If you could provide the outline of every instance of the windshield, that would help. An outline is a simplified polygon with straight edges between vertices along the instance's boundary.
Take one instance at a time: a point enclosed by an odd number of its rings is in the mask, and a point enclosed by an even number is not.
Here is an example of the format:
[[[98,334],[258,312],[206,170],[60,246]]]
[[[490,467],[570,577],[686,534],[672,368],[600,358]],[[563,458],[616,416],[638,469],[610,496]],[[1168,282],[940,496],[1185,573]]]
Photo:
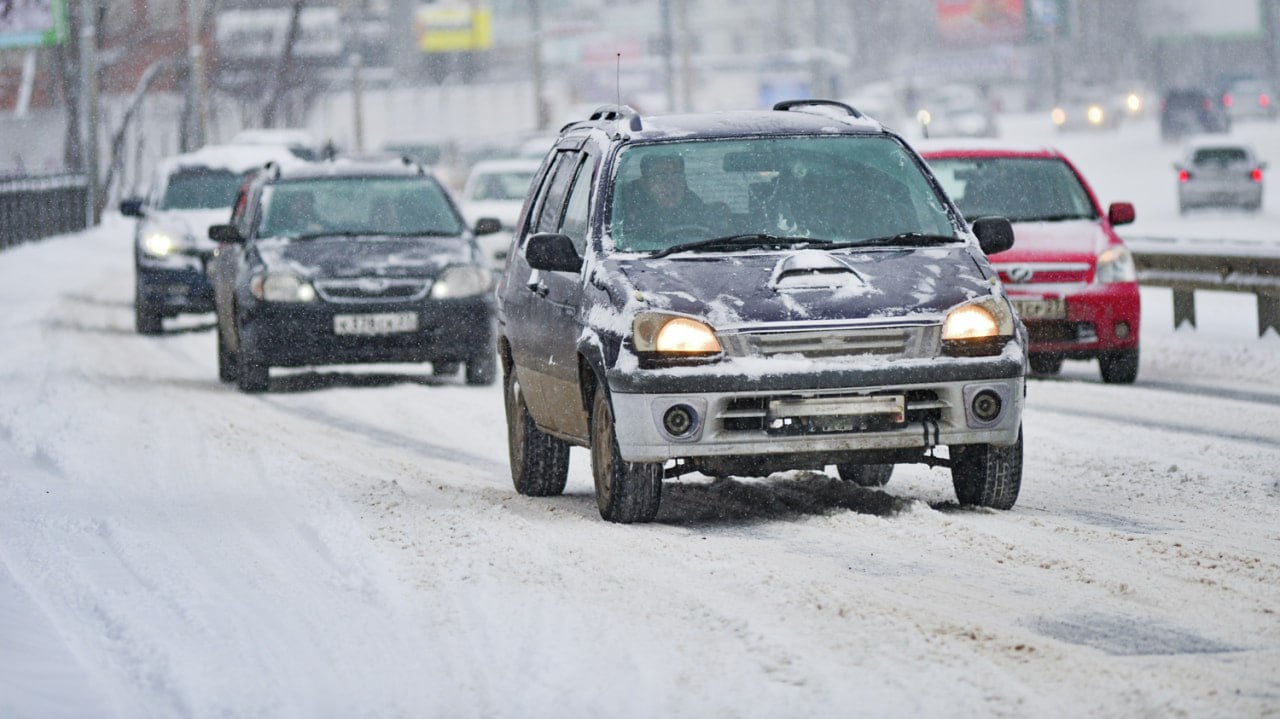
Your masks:
[[[178,169],[169,176],[158,208],[162,210],[219,209],[232,207],[244,177],[228,170],[197,167]]]
[[[954,239],[956,232],[940,198],[907,150],[889,137],[797,137],[703,140],[634,146],[620,153],[609,220],[610,233],[618,251],[653,252],[712,238],[746,235],[805,239],[815,242],[854,242],[911,233]]]
[[[995,158],[930,159],[930,165],[944,189],[953,199],[967,220],[971,221],[981,216],[1001,216],[1015,222],[1096,218],[1095,210],[1089,196],[1076,175],[1066,163],[1054,158],[999,157]]]
[[[460,235],[463,231],[463,224],[438,184],[428,177],[387,177],[383,178],[339,177],[284,181],[264,188],[263,198],[264,214],[258,236],[373,235]]]

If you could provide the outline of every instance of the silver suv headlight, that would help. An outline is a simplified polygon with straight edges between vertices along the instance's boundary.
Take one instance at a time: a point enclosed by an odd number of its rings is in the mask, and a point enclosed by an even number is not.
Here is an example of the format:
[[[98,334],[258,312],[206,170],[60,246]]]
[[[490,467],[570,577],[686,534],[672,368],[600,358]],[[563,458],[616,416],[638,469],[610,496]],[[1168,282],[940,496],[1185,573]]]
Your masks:
[[[170,256],[179,250],[182,246],[181,238],[176,234],[170,231],[159,229],[150,229],[144,233],[141,243],[141,248],[148,256],[159,258]]]
[[[1003,297],[987,296],[957,306],[951,309],[944,321],[941,336],[943,354],[958,356],[979,356],[999,354],[1004,346],[1014,336],[1015,320],[1011,309]]]
[[[1128,248],[1122,245],[1118,245],[1108,248],[1097,257],[1096,280],[1100,284],[1130,282],[1137,282],[1136,266],[1132,254]]]
[[[250,292],[259,299],[272,302],[310,302],[315,300],[317,295],[313,285],[309,282],[289,273],[266,273],[253,276],[250,283]]]
[[[460,265],[451,267],[444,271],[434,283],[429,296],[433,299],[453,299],[471,297],[482,294],[490,288],[492,276],[489,271],[481,268]]]

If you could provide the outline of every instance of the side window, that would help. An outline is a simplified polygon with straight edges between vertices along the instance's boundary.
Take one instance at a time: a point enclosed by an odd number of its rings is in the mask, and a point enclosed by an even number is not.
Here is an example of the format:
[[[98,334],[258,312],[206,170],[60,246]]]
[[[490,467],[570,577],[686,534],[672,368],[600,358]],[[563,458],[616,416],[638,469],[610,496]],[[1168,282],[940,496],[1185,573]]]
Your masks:
[[[540,198],[539,205],[531,222],[534,232],[554,232],[559,228],[567,194],[577,168],[579,156],[573,151],[559,153],[553,173],[548,182],[544,196]]]
[[[580,166],[571,190],[561,223],[557,231],[570,237],[579,254],[585,253],[587,244],[589,205],[590,194],[595,166],[594,158],[588,157]]]

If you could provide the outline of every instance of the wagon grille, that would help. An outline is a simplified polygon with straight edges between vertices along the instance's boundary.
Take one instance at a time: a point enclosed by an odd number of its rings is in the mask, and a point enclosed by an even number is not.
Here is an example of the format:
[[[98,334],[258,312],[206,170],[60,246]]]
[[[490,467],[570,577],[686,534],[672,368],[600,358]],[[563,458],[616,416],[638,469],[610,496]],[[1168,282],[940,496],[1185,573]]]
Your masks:
[[[727,352],[731,356],[774,357],[780,355],[793,355],[814,359],[872,355],[899,358],[931,357],[937,345],[939,328],[934,324],[900,325],[874,325],[854,327],[816,328],[753,331],[749,330],[721,335]]]
[[[404,301],[415,301],[425,297],[431,286],[431,280],[415,279],[363,278],[359,279],[323,280],[315,282],[317,293],[328,302],[342,303]]]

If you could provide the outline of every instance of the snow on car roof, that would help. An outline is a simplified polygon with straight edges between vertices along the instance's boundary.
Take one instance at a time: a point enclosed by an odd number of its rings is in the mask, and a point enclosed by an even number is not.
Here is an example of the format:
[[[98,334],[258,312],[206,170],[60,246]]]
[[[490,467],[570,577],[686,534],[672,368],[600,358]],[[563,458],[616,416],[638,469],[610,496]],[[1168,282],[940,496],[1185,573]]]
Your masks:
[[[302,163],[283,146],[265,145],[208,145],[192,152],[167,158],[162,165],[165,175],[180,167],[204,167],[216,169],[224,169],[238,174],[242,174],[271,162],[285,164]]]
[[[925,156],[979,154],[1044,157],[1056,157],[1062,153],[1050,146],[1044,145],[1025,144],[982,138],[940,138],[916,140],[910,144],[919,153]]]
[[[540,167],[542,160],[531,158],[496,158],[476,162],[471,169],[471,174],[476,174],[484,172],[529,171],[536,170]]]

